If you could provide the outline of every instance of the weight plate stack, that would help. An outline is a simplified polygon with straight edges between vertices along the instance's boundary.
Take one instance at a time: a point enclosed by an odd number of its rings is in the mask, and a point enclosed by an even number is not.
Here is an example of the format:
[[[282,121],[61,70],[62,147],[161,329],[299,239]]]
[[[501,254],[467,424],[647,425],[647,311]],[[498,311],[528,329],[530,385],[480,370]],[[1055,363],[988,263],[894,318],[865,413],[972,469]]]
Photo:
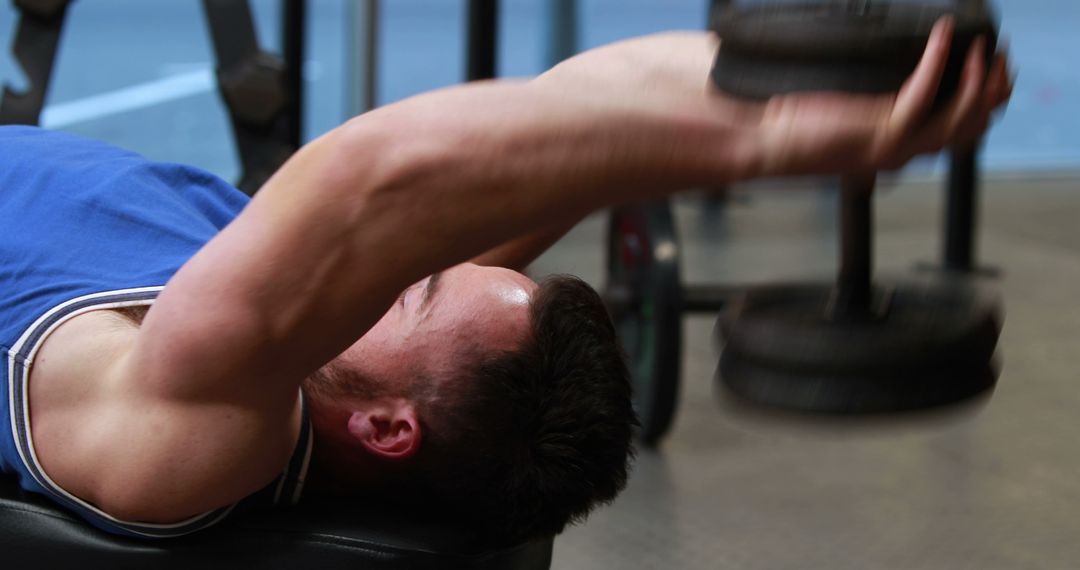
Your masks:
[[[910,283],[875,291],[871,313],[863,318],[851,319],[833,317],[834,284],[778,286],[749,292],[718,324],[718,336],[726,342],[718,371],[719,378],[737,397],[763,405],[803,411],[850,414],[868,414],[930,408],[962,401],[993,388],[997,376],[993,359],[1001,325],[1001,309],[998,300],[960,282]]]
[[[679,247],[675,236],[673,216],[669,204],[664,202],[659,204],[616,208],[610,214],[607,245],[608,284],[604,296],[627,357],[634,389],[634,406],[641,424],[639,438],[644,444],[655,445],[671,427],[678,395],[680,377],[682,330],[681,326],[682,292],[679,271]]]

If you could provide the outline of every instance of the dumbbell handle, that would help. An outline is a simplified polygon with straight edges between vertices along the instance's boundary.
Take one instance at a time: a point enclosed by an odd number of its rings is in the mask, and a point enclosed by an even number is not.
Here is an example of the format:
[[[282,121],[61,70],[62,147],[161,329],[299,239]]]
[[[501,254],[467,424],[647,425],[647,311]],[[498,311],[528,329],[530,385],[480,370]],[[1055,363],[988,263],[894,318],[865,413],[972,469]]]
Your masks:
[[[875,180],[875,174],[846,176],[841,182],[840,213],[841,230],[839,271],[832,315],[836,319],[855,319],[864,318],[870,314],[872,283],[872,264],[873,234],[872,197]]]
[[[846,4],[849,10],[859,13],[865,12],[869,7],[873,0],[846,0]],[[954,0],[956,6],[962,10],[972,8],[970,9],[981,8],[984,4],[985,0]],[[732,4],[734,0],[712,0],[713,9],[720,8],[726,8]]]
[[[863,15],[868,12],[872,0],[848,0],[847,3],[848,12],[857,15]]]
[[[864,14],[868,12],[874,0],[846,0],[846,3],[848,11],[855,14]],[[956,6],[959,11],[969,11],[974,12],[982,9],[984,5],[985,0],[954,0]],[[885,1],[886,4],[890,2]]]
[[[865,13],[873,2],[873,0],[847,0],[847,6],[849,10],[858,13]],[[981,7],[984,0],[955,0],[957,7],[961,9],[974,8]]]

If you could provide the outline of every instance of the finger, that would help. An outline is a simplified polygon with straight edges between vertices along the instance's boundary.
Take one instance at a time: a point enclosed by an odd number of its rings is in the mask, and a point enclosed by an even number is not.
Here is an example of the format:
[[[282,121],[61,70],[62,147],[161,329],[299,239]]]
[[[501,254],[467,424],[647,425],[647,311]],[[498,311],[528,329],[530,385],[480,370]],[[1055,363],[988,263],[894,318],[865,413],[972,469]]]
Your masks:
[[[962,74],[959,90],[950,106],[952,108],[951,125],[954,129],[973,119],[981,109],[981,96],[984,92],[986,80],[985,49],[986,39],[980,35],[972,44],[968,52]]]
[[[985,114],[989,115],[1004,102],[1008,99],[1009,81],[1007,66],[1007,61],[1004,55],[999,53],[995,57],[990,69],[987,74],[986,86],[983,98],[983,110]]]
[[[985,108],[984,102],[987,95],[987,73],[985,61],[985,53],[986,41],[985,37],[979,37],[972,45],[966,61],[958,107],[948,138],[951,144],[961,144],[970,142],[979,137],[986,128],[989,121],[989,113]]]
[[[997,108],[999,109],[1004,105],[1008,103],[1012,96],[1017,79],[1017,73],[1010,71],[1006,62],[1006,68],[1005,87],[1000,97]]]
[[[892,116],[890,118],[890,130],[897,136],[902,136],[920,124],[931,109],[943,75],[950,49],[954,24],[952,17],[946,16],[937,21],[930,35],[923,57],[910,78],[905,82],[898,95]]]
[[[957,135],[965,131],[970,131],[973,125],[978,125],[981,108],[981,96],[983,89],[985,74],[983,59],[985,39],[981,37],[974,41],[967,55],[958,90],[946,107],[932,119],[916,138],[919,142],[919,152],[927,152],[936,151],[953,142]]]
[[[1017,74],[1013,73],[1009,78],[1003,101],[1001,103],[1005,103],[1010,100],[1014,90],[1017,79]]]
[[[998,49],[995,58],[995,68],[1000,64],[1000,75],[995,75],[993,78],[995,89],[993,100],[993,108],[996,110],[1005,105],[1011,99],[1015,77],[1010,69],[1009,47],[1007,38],[1000,37],[998,41]]]

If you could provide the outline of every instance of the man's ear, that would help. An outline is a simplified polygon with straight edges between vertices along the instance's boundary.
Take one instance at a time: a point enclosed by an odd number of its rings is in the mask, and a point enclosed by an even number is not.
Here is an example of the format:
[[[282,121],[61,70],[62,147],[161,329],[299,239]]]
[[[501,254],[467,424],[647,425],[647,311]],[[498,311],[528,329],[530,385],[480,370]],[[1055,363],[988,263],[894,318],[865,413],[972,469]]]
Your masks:
[[[362,411],[354,411],[349,419],[348,428],[350,435],[362,445],[370,453],[380,458],[390,460],[402,460],[413,456],[419,449],[422,433],[416,412],[411,402],[403,399],[382,401]]]

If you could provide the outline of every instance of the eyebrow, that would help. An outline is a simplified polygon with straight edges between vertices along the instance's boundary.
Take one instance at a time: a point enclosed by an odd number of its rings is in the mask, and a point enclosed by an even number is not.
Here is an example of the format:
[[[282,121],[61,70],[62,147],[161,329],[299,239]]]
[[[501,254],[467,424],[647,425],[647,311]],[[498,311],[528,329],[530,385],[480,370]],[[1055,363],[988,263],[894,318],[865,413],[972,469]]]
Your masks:
[[[429,308],[432,301],[436,293],[441,280],[442,273],[438,272],[431,275],[423,293],[419,309],[422,312],[426,312]]]

